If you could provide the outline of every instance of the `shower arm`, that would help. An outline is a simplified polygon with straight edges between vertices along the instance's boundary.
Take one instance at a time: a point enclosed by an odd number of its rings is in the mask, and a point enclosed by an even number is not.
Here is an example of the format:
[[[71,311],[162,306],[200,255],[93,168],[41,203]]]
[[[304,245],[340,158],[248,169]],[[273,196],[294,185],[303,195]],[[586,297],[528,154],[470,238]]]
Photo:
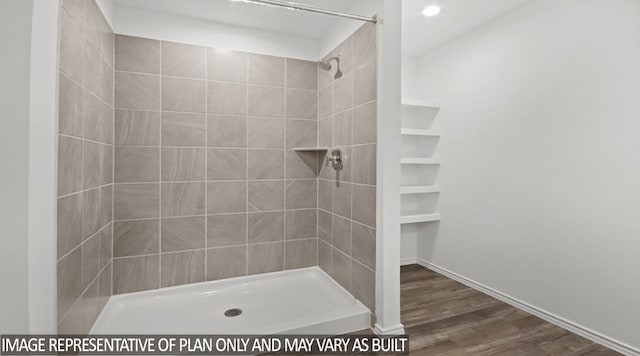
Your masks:
[[[379,20],[378,20],[377,16],[369,17],[320,8],[288,1],[270,0],[231,0],[233,1],[237,1],[262,5],[272,6],[285,8],[291,10],[304,11],[321,14],[352,19],[377,24]]]

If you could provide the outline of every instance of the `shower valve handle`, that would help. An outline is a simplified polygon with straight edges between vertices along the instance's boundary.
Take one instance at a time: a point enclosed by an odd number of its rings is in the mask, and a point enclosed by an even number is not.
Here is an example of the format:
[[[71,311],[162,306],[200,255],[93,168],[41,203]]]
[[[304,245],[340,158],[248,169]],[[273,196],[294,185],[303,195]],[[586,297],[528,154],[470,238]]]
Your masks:
[[[328,164],[329,163],[331,163],[332,167],[336,170],[343,170],[342,151],[338,149],[335,150],[333,150],[331,155],[327,157]]]

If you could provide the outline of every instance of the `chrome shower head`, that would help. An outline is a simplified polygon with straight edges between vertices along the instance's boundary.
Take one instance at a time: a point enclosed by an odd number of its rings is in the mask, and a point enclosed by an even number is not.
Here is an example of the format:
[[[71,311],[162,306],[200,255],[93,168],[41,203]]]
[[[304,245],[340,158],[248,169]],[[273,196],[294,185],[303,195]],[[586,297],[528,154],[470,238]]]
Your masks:
[[[330,71],[332,69],[331,60],[335,60],[337,65],[336,72],[334,76],[334,79],[338,79],[342,77],[343,73],[340,69],[340,57],[338,54],[338,56],[330,58],[329,59],[318,62],[318,66],[322,69],[326,71]]]

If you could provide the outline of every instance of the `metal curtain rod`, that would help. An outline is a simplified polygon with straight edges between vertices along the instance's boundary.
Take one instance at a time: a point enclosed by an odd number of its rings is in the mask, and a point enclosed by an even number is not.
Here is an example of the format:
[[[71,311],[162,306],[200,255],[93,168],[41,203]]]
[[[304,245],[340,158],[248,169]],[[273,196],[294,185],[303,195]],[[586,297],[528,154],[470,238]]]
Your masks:
[[[273,6],[280,7],[292,10],[296,10],[322,14],[346,18],[368,22],[376,24],[378,23],[377,17],[369,17],[352,14],[330,10],[320,8],[308,5],[301,4],[287,1],[269,0],[231,0],[234,1],[239,1],[249,3],[253,3],[263,5],[268,5]]]

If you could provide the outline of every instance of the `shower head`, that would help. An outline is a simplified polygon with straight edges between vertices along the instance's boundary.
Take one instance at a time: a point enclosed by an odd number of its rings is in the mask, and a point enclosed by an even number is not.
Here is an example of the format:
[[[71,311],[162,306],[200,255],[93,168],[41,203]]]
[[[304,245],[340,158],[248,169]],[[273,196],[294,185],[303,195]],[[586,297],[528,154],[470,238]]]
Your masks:
[[[322,69],[326,71],[330,71],[332,68],[331,61],[334,60],[336,61],[337,69],[336,67],[336,72],[334,78],[334,79],[338,79],[342,77],[342,73],[340,69],[340,57],[338,54],[338,56],[330,58],[329,59],[318,62],[318,66]]]

